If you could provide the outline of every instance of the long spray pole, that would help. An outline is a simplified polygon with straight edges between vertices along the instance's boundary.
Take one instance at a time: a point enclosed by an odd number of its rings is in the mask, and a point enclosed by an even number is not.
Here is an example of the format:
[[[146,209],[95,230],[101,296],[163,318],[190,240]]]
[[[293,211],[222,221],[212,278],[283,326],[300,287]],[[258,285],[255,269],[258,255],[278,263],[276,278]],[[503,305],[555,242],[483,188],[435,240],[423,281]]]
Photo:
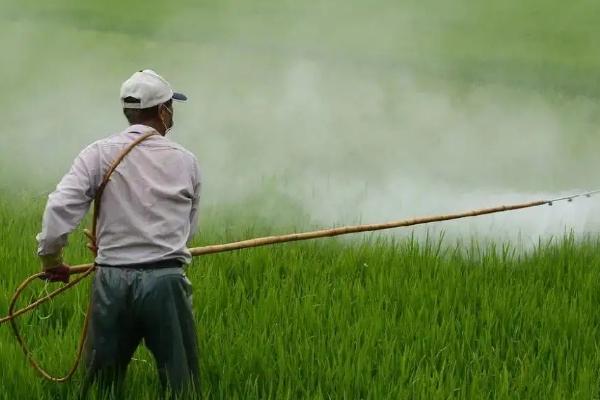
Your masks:
[[[584,197],[589,198],[596,194],[600,193],[600,189],[548,200],[540,200],[531,202],[499,206],[451,214],[423,217],[389,222],[385,223],[347,226],[306,232],[264,237],[217,245],[211,245],[189,249],[193,257],[277,244],[338,236],[355,233],[367,232],[419,225],[485,215],[549,205],[564,201],[571,202],[575,199]],[[71,274],[85,273],[94,264],[86,264],[71,268]]]

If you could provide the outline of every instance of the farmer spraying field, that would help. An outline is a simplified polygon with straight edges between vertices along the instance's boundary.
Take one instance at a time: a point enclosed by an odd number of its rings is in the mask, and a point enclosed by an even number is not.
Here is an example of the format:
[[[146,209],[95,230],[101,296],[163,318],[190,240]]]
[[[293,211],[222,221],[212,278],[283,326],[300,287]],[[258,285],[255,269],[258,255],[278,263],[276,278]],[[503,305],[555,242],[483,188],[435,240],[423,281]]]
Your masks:
[[[80,223],[95,198],[96,212],[91,247],[97,254],[85,355],[86,378],[82,389],[85,394],[96,380],[102,390],[119,389],[133,354],[142,339],[154,356],[163,388],[169,388],[178,393],[198,385],[198,349],[191,303],[191,285],[181,267],[192,260],[186,244],[196,232],[200,187],[200,172],[193,154],[165,137],[173,126],[173,100],[186,101],[185,95],[173,92],[168,82],[150,69],[133,74],[121,87],[121,99],[125,115],[131,126],[125,131],[94,143],[80,153],[69,172],[50,196],[44,213],[42,230],[38,237],[39,247],[38,251],[47,280],[69,282],[69,268],[60,256],[69,234]],[[106,176],[124,150],[129,152],[110,176]]]
[[[101,252],[106,243],[97,233],[108,232],[118,237],[115,232],[127,232],[122,224],[128,217],[124,215],[103,228],[98,224],[103,196],[112,176],[130,153],[143,142],[157,135],[164,135],[172,125],[172,120],[166,122],[160,114],[160,106],[151,111],[144,107],[144,95],[123,97],[124,104],[136,103],[144,117],[125,109],[125,114],[132,125],[127,131],[106,140],[112,140],[127,134],[141,135],[129,142],[107,168],[94,194],[87,183],[77,185],[77,174],[84,170],[82,157],[89,149],[84,150],[69,173],[50,197],[45,215],[43,232],[39,236],[43,272],[30,276],[17,289],[10,302],[7,316],[0,318],[0,324],[10,323],[17,340],[31,365],[45,378],[53,382],[66,382],[73,377],[86,343],[86,375],[82,394],[86,394],[94,381],[99,379],[101,391],[120,391],[127,367],[138,344],[143,339],[156,359],[162,387],[172,389],[177,393],[198,387],[198,371],[197,348],[191,309],[191,285],[180,267],[192,257],[284,243],[427,224],[533,208],[560,202],[570,202],[581,197],[590,197],[600,190],[556,198],[480,209],[450,214],[424,217],[374,224],[348,226],[252,239],[218,245],[212,245],[188,249],[171,247],[166,253],[158,244],[154,250],[160,249],[161,258],[157,261],[146,261],[148,256],[141,252],[136,256],[145,262],[133,263],[125,256],[108,254],[107,259],[119,261],[101,261]],[[62,377],[53,376],[39,364],[28,347],[15,322],[16,318],[51,300],[80,282],[96,270],[91,302],[87,312],[75,361],[68,373]],[[93,197],[94,201],[93,230],[85,233],[92,242],[87,245],[97,256],[95,263],[73,267],[64,264],[61,254],[67,236],[82,218]],[[193,195],[180,188],[172,200],[188,198],[189,207],[178,207],[189,214],[189,220],[179,219],[179,226],[171,226],[166,229],[181,229],[188,234],[184,237],[174,235],[185,247],[185,238],[193,235],[198,204],[200,182],[195,158],[180,147],[171,144],[162,147],[163,151],[174,148],[185,153],[192,163]],[[20,309],[15,309],[18,300],[28,286],[38,278],[53,282],[65,282],[63,286]],[[147,250],[153,246],[140,246],[140,238],[148,237],[161,244],[168,243],[161,234],[144,236],[145,228],[132,221],[132,225],[139,229],[137,242],[121,238],[130,248]],[[130,192],[126,200],[115,195],[114,208],[122,201],[147,201],[122,183],[121,189]],[[149,214],[137,213],[139,220],[146,218],[150,225],[160,225],[160,215],[149,210]],[[62,231],[48,229],[53,218],[56,225],[63,220]],[[74,193],[83,193],[79,208],[74,200]],[[48,237],[51,230],[55,246],[48,246]],[[142,71],[156,79],[160,78],[151,71]],[[169,92],[171,99],[186,97]],[[57,205],[63,190],[63,208]],[[80,210],[70,214],[64,211],[71,208]],[[70,275],[81,274],[77,279],[70,281]],[[123,202],[120,206],[135,215]],[[84,175],[80,180],[88,183],[89,177]],[[173,107],[168,99],[163,107]],[[169,183],[176,188],[177,178]],[[165,183],[160,193],[171,186]],[[105,142],[101,140],[91,147]]]
[[[131,125],[125,131],[94,143],[83,150],[48,201],[44,215],[42,232],[38,235],[39,253],[44,271],[26,279],[17,289],[10,302],[7,316],[0,318],[0,324],[10,322],[17,340],[31,365],[45,378],[53,382],[66,382],[75,375],[81,356],[85,361],[85,373],[81,393],[86,396],[96,381],[101,392],[121,393],[128,365],[142,339],[155,358],[162,388],[177,393],[195,391],[199,386],[198,347],[191,301],[192,287],[181,267],[193,257],[269,245],[405,227],[533,208],[594,195],[598,191],[460,212],[372,224],[347,226],[258,238],[193,248],[185,247],[196,231],[200,184],[200,174],[195,157],[183,148],[165,138],[173,123],[173,100],[186,100],[185,96],[174,92],[166,81],[150,69],[136,73],[122,85],[121,98],[125,116]],[[46,371],[29,348],[16,323],[16,318],[34,309],[68,290],[96,271],[92,294],[74,363],[65,376],[57,377]],[[95,263],[71,267],[65,264],[61,255],[68,236],[82,220],[93,200],[92,230],[86,233],[91,242],[87,246],[96,254]],[[66,284],[20,309],[16,308],[17,300],[37,278]],[[70,275],[82,274],[71,281]]]
[[[232,2],[206,1],[88,2],[24,0],[0,3],[3,89],[2,122],[4,139],[0,148],[0,399],[80,399],[84,385],[91,399],[104,375],[87,373],[95,325],[92,294],[103,275],[117,270],[103,265],[145,263],[136,248],[149,237],[128,234],[141,215],[177,209],[161,207],[180,195],[157,198],[153,187],[175,163],[163,161],[157,168],[147,162],[163,158],[156,146],[172,138],[196,155],[210,180],[202,180],[201,233],[187,243],[190,256],[202,258],[184,270],[193,285],[193,312],[200,366],[196,398],[283,399],[343,398],[354,399],[599,399],[600,343],[600,201],[570,196],[598,187],[600,92],[598,2],[527,1],[420,1]],[[194,97],[176,109],[176,136],[159,136],[171,117],[161,106],[152,132],[126,133],[123,142],[106,153],[96,179],[96,229],[90,211],[84,220],[98,258],[88,251],[81,227],[72,232],[62,254],[69,271],[40,272],[36,241],[46,201],[75,158],[87,145],[126,128],[121,111],[115,110],[117,85],[147,64]],[[123,379],[113,373],[121,399],[155,399],[163,394],[152,351],[138,345]],[[140,230],[160,245],[174,237],[188,238],[184,223],[167,227],[151,221]],[[132,260],[107,261],[114,243],[130,245]],[[127,269],[118,284],[135,286],[137,270]],[[130,333],[136,320],[130,317],[116,331]],[[123,308],[131,317],[136,311],[133,295]],[[181,166],[169,186],[190,172]],[[103,292],[117,305],[114,285]],[[176,314],[156,314],[163,324]],[[364,235],[357,232],[406,227]]]

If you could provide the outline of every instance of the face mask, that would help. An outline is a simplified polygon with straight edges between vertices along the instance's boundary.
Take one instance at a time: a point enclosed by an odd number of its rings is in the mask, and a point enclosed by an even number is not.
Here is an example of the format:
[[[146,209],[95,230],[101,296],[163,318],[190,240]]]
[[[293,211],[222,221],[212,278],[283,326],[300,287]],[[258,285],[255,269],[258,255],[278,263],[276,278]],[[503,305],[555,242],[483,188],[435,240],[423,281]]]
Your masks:
[[[165,135],[167,135],[171,130],[173,126],[173,122],[168,128],[161,114],[159,112],[159,115],[161,122],[163,125],[165,129]],[[171,115],[171,119],[173,116],[173,112],[167,106],[163,104],[162,107]]]

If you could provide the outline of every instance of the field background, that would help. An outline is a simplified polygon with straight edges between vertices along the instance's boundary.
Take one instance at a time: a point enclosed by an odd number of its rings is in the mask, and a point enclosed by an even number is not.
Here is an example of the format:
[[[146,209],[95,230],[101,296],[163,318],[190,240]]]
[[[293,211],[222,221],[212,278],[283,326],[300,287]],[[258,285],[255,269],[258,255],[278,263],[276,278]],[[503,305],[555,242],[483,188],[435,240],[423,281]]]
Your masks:
[[[201,227],[195,246],[333,224],[378,221],[556,195],[596,185],[600,83],[599,4],[592,1],[399,1],[328,1],[313,5],[287,1],[13,1],[0,0],[2,142],[0,153],[0,316],[17,284],[39,268],[33,250],[45,199],[83,145],[124,127],[117,98],[118,84],[138,68],[152,67],[190,95],[191,103],[177,107],[174,138],[198,154],[206,177]],[[202,392],[209,398],[599,398],[599,249],[600,206],[593,200],[465,223],[454,223],[390,235],[372,235],[267,248],[201,258],[187,271],[195,287],[195,308],[202,354]],[[36,353],[50,369],[63,372],[73,355],[89,290],[84,286],[19,321]],[[0,328],[0,398],[76,398],[80,377],[65,386],[41,381],[26,364],[7,326]],[[128,372],[128,397],[153,398],[157,384],[150,354],[140,349]],[[75,234],[66,253],[72,264],[89,261],[80,235]],[[34,296],[46,289],[40,283],[29,295]]]

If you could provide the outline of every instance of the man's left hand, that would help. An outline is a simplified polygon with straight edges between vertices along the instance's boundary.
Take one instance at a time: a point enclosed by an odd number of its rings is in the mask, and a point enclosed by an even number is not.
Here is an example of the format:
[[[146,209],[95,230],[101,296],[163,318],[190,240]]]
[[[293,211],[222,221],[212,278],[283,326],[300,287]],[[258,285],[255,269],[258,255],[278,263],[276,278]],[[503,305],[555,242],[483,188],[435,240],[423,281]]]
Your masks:
[[[60,282],[69,283],[69,275],[70,267],[63,262],[62,256],[62,252],[56,254],[44,255],[40,256],[40,260],[42,264],[42,271],[46,274],[39,279],[45,280],[51,282]]]
[[[45,276],[39,277],[44,280],[51,282],[59,282],[68,283],[70,276],[70,266],[63,264],[58,266],[50,268],[44,269],[43,272],[45,272]]]

